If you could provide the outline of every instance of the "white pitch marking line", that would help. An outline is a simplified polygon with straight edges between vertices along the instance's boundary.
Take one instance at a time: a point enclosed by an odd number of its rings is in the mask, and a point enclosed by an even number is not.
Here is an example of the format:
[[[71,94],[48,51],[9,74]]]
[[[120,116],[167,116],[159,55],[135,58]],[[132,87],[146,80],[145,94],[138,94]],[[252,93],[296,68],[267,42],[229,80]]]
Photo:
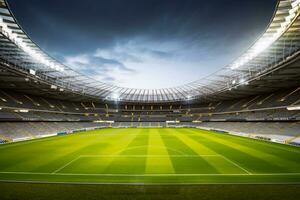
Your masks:
[[[98,158],[105,157],[127,157],[134,157],[138,158],[143,157],[159,157],[163,158],[168,157],[189,157],[193,158],[200,157],[221,157],[232,164],[246,172],[248,174],[253,174],[247,170],[231,160],[224,156],[219,154],[204,154],[202,155],[81,155],[54,171],[52,174],[60,174],[62,175],[64,173],[57,173],[66,167],[79,159],[83,157],[100,157]],[[69,174],[68,172],[67,174]],[[204,175],[203,173],[202,175]]]
[[[201,157],[217,157],[217,156],[219,157],[220,155],[209,155],[211,154],[205,155],[150,155],[146,154],[148,155],[82,155],[79,157],[100,157],[98,158],[105,157],[190,157],[194,158]]]
[[[152,176],[277,176],[296,175],[300,175],[300,173],[270,173],[252,174],[254,173],[248,174],[204,174],[198,173],[200,174],[104,174],[98,173],[100,174],[95,174],[89,173],[91,174],[79,173],[53,173],[35,172],[0,172],[0,174],[15,174],[34,175],[54,175],[73,176],[117,176],[115,177],[122,176],[129,176],[127,177],[134,176],[139,176],[143,177]]]
[[[207,154],[209,155],[175,155],[171,156],[167,155],[81,155],[67,163],[61,167],[51,173],[54,174],[55,174],[74,162],[83,157],[115,157],[150,157],[148,156],[153,157],[197,157],[214,156],[221,156],[219,155],[211,155]]]
[[[150,185],[221,185],[219,184],[226,185],[245,185],[249,184],[262,185],[270,184],[275,185],[280,184],[284,184],[288,185],[293,184],[300,184],[300,182],[259,182],[255,183],[247,182],[208,182],[209,183],[203,182],[164,182],[160,183],[146,182],[76,182],[67,182],[39,181],[35,181],[23,180],[25,181],[19,180],[11,180],[8,179],[4,180],[0,180],[0,182],[21,183],[30,183],[51,184],[66,184],[79,185],[77,184],[84,185],[138,185],[136,186],[143,185],[141,186]]]
[[[54,174],[66,167],[72,163],[76,161],[82,157],[80,156],[78,156],[78,157],[72,160],[66,164],[56,170],[51,173]]]
[[[219,156],[220,156],[229,162],[238,167],[244,171],[248,174],[252,175],[250,174],[253,174],[247,170],[236,163],[224,156],[219,154]]]
[[[171,176],[175,177],[194,176],[240,176],[251,175],[249,174],[80,174],[82,173],[77,174],[61,173],[57,173],[57,175],[63,175],[69,176],[67,175],[90,176],[104,176],[129,177],[167,177],[165,176],[173,177]]]

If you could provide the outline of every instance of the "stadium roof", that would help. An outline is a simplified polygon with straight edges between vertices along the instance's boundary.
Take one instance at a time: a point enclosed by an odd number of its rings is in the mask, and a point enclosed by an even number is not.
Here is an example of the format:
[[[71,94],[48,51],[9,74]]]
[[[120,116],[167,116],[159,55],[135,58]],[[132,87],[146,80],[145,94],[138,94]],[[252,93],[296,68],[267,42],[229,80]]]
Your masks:
[[[234,90],[237,95],[238,89],[242,87],[244,91],[258,90],[258,86],[262,80],[269,79],[269,83],[283,79],[283,76],[286,80],[297,82],[299,71],[294,71],[299,69],[298,65],[288,65],[292,68],[286,69],[286,63],[297,62],[300,45],[300,21],[299,14],[300,0],[282,0],[278,1],[277,8],[269,25],[262,36],[244,53],[233,62],[214,73],[201,79],[178,87],[158,89],[145,89],[125,88],[97,81],[66,66],[51,57],[46,53],[36,44],[29,37],[20,26],[10,10],[6,0],[0,0],[0,25],[1,29],[0,42],[0,55],[2,68],[6,68],[46,84],[48,89],[60,91],[60,92],[67,91],[89,97],[105,100],[133,102],[169,102],[208,98],[225,93],[230,95]],[[277,70],[282,68],[289,70],[284,73]],[[272,74],[271,78],[268,76]]]

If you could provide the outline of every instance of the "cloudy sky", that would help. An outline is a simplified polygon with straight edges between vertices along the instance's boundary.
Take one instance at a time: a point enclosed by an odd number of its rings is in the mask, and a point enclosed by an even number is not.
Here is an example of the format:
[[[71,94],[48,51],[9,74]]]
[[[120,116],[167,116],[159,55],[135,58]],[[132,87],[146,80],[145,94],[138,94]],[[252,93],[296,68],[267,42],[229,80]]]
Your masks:
[[[40,47],[60,61],[73,68],[99,80],[125,87],[142,88],[162,88],[176,86],[196,80],[225,66],[235,59],[244,51],[262,34],[269,22],[276,6],[276,0],[214,0],[210,1],[198,0],[86,0],[82,1],[68,0],[8,0],[11,8],[20,24],[29,35]]]

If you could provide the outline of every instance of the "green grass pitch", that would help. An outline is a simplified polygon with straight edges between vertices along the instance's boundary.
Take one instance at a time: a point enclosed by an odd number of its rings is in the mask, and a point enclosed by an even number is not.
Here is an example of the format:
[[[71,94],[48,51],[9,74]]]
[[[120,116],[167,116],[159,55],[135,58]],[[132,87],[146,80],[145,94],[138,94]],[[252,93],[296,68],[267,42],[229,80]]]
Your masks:
[[[0,146],[0,180],[21,181],[54,182],[103,183],[182,184],[215,183],[300,183],[300,148],[212,132],[198,129],[182,128],[139,128],[117,129],[110,128],[67,135],[9,144]]]

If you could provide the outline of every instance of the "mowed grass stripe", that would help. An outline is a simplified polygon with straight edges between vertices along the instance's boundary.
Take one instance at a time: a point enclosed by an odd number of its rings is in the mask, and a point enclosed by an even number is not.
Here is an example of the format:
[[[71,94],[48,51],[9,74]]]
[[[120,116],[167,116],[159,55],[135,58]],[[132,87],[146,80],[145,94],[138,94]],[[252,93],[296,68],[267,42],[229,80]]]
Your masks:
[[[39,166],[35,171],[39,172],[42,171],[48,171],[51,166],[51,171],[54,172],[65,166],[69,163],[72,164],[76,159],[79,162],[83,162],[83,160],[79,160],[78,157],[83,154],[88,155],[95,154],[110,147],[112,142],[128,136],[121,136],[122,130],[114,130],[102,129],[97,131],[89,131],[77,134],[75,134],[64,136],[60,136],[63,140],[52,146],[47,150],[54,152],[60,158],[50,162],[45,165]],[[73,152],[65,156],[66,149],[70,149],[74,151]],[[53,150],[55,146],[62,151],[58,153],[56,150]],[[40,154],[45,156],[47,152],[44,152]],[[109,135],[106,133],[110,133]],[[81,145],[84,144],[84,146]]]
[[[212,164],[211,164],[210,160],[211,155],[216,155],[215,153],[206,149],[205,154],[200,153],[201,147],[195,144],[194,141],[186,140],[181,139],[186,137],[181,131],[181,129],[163,129],[160,131],[168,134],[162,134],[163,140],[167,147],[175,147],[179,149],[184,155],[181,157],[171,157],[172,162],[175,169],[176,173],[180,174],[199,173],[215,174],[219,173],[216,167]],[[170,148],[168,148],[169,154],[175,156],[174,151],[170,151]],[[190,143],[193,143],[191,148]],[[204,156],[208,154],[208,157]]]
[[[158,130],[156,129],[149,129],[149,140],[148,151],[148,155],[164,155],[167,157],[157,157],[151,156],[147,157],[146,168],[145,173],[152,174],[157,174],[161,173],[164,174],[169,173],[167,174],[175,173],[175,172],[171,159],[170,159],[168,151],[164,143]]]
[[[180,131],[171,129],[163,129],[158,131],[161,133],[161,138],[162,138],[164,143],[167,148],[169,155],[174,155],[191,156],[197,156],[199,155],[183,142],[174,135],[181,134],[181,132]]]
[[[239,163],[245,168],[249,171],[253,173],[263,173],[270,170],[274,170],[273,173],[280,172],[299,172],[298,165],[296,162],[291,162],[287,161],[282,158],[261,151],[254,148],[250,148],[246,146],[234,141],[234,136],[225,139],[221,137],[223,134],[216,133],[209,131],[192,129],[188,131],[195,133],[195,137],[194,135],[188,135],[196,140],[203,140],[207,144],[211,143],[209,141],[215,142],[209,145],[213,148],[218,148],[218,146],[223,146],[219,152],[223,155],[237,163]],[[253,142],[250,139],[249,142]],[[228,149],[225,152],[224,149]],[[231,151],[234,149],[236,151]]]
[[[213,149],[218,153],[230,159],[239,164],[253,173],[253,169],[259,169],[266,170],[271,169],[276,170],[273,172],[281,172],[285,170],[285,169],[277,165],[274,165],[267,160],[265,158],[260,152],[253,149],[247,148],[239,144],[232,143],[232,137],[225,140],[220,138],[222,134],[209,131],[193,129],[187,130],[191,133],[195,133],[188,136],[196,140],[203,141],[203,144]],[[254,172],[260,172],[256,171]]]
[[[135,129],[137,130],[132,130],[136,132],[136,136],[134,140],[130,141],[132,142],[118,155],[123,156],[138,155],[146,155],[148,150],[149,134],[149,129]],[[130,129],[130,131],[132,135],[132,131]],[[114,156],[113,154],[112,156]]]
[[[292,147],[287,145],[284,146],[281,144],[272,143],[258,140],[241,137],[224,134],[222,134],[218,137],[225,139],[229,139],[233,141],[248,147],[262,151],[271,155],[275,155],[278,157],[283,158],[290,161],[295,162],[295,158],[297,161],[297,163],[300,163],[300,149],[296,147]]]
[[[224,144],[228,146],[232,146],[239,149],[240,151],[254,155],[260,156],[260,157],[268,162],[278,166],[282,168],[286,168],[286,166],[289,166],[288,172],[299,172],[300,170],[300,163],[295,160],[289,160],[276,154],[276,150],[275,149],[273,153],[271,152],[266,152],[260,149],[255,146],[249,146],[249,143],[251,143],[251,140],[249,140],[248,145],[239,142],[235,140],[237,138],[233,136],[231,136],[229,141],[229,137],[224,138],[224,135],[218,136],[220,134],[214,133],[207,134],[207,131],[206,134],[202,134],[206,137],[209,138],[213,138],[214,141],[219,141]]]
[[[265,160],[258,157],[254,155],[254,156],[238,150],[237,148],[232,148],[222,143],[221,143],[203,138],[198,135],[199,136],[190,136],[196,140],[201,140],[201,141],[204,145],[213,149],[218,153],[224,156],[237,163],[244,168],[245,168],[252,173],[265,173],[269,172],[274,173],[280,173],[285,172],[287,171],[283,168],[276,165],[271,164]]]
[[[203,169],[210,169],[210,171],[214,170],[214,173],[220,173],[224,174],[233,173],[242,173],[240,174],[246,173],[250,173],[242,167],[233,162],[227,158],[220,155],[212,149],[202,144],[202,142],[197,141],[189,137],[186,131],[186,129],[179,129],[176,133],[178,134],[172,134],[184,143],[200,156],[202,156],[202,159],[210,166],[206,167],[203,167]],[[215,156],[204,156],[206,155],[217,155]]]
[[[77,157],[81,157],[78,160],[76,157],[74,162],[71,161],[70,165],[67,165],[62,168],[60,166],[59,171],[55,170],[54,172],[59,173],[57,172],[66,173],[105,173],[109,168],[111,163],[114,161],[115,157],[101,157],[101,155],[117,155],[121,153],[136,137],[138,133],[134,134],[121,134],[115,135],[118,137],[110,137],[110,141],[105,141],[110,144],[101,149],[101,144],[95,145],[99,147],[98,148],[94,146],[88,149],[89,151],[77,151]],[[91,157],[93,156],[100,156],[98,157]]]
[[[92,135],[86,137],[85,133],[81,133],[63,136],[58,136],[49,140],[42,140],[38,142],[34,143],[30,143],[29,147],[25,142],[24,144],[12,147],[14,149],[8,148],[2,149],[0,152],[0,157],[2,161],[0,164],[0,170],[13,171],[18,171],[47,172],[52,172],[69,162],[73,160],[78,157],[78,153],[85,149],[89,150],[97,147],[102,148],[106,147],[105,143],[99,143],[98,139],[103,138],[101,134],[102,130],[100,132],[99,129],[97,133],[96,131],[91,131]],[[106,139],[110,140],[114,138],[119,138],[118,134],[112,134]],[[115,132],[122,132],[120,130]],[[102,131],[106,132],[105,130]]]
[[[134,132],[136,133],[136,137],[123,149],[123,151],[116,155],[116,154],[110,155],[115,158],[114,159],[106,169],[104,174],[144,174],[146,165],[146,156],[137,156],[140,155],[145,155],[147,154],[148,146],[148,134],[143,134],[149,132],[149,130],[145,129],[129,129],[130,133]],[[133,156],[130,155],[135,155]]]
[[[176,130],[175,128],[175,130],[171,132],[171,133],[186,145],[199,155],[216,155],[216,151],[215,153],[212,149],[208,148],[200,143],[191,138],[184,134],[186,129],[180,129]]]
[[[283,158],[292,148],[287,145],[287,150],[281,153],[279,148],[274,148],[274,153],[279,155],[272,155],[271,149],[263,147],[263,142],[256,147],[258,141],[249,139],[241,139],[236,137],[207,131],[207,132],[195,129],[177,129],[173,128],[165,129],[141,128],[143,129],[105,129],[94,131],[90,131],[64,136],[54,137],[48,140],[36,140],[36,142],[28,141],[28,146],[24,144],[0,149],[0,180],[10,180],[55,181],[70,182],[75,181],[79,182],[126,183],[203,183],[259,183],[257,182],[272,183],[299,183],[299,173],[294,173],[290,162],[286,162],[286,167],[276,165],[269,161],[267,156],[262,157],[246,152],[250,149],[262,151],[266,155],[271,155],[271,158],[280,157],[278,162],[282,162],[282,159],[287,159],[295,163],[299,163],[299,157],[293,152]],[[200,144],[204,147],[213,151],[225,157],[252,172],[251,174],[236,172],[229,173],[231,169],[238,170],[233,166],[219,156],[203,157],[211,163],[215,163],[219,168],[225,168],[215,174],[208,171],[214,168],[208,167],[200,167],[203,162],[203,158],[176,136],[182,134]],[[158,156],[165,162],[167,158],[175,172],[157,173],[146,173],[148,158]],[[163,147],[166,153],[162,153],[162,149],[158,149],[156,154],[149,153],[151,146],[149,137],[156,131],[160,132],[159,136]],[[79,156],[80,158],[69,165],[70,169],[56,174],[52,174],[53,170],[58,169]],[[15,163],[18,167],[15,172],[2,170],[8,167],[13,166]],[[245,147],[241,152],[239,148],[234,148],[235,143]],[[120,147],[120,144],[131,139],[127,146]],[[104,157],[110,157],[114,158],[113,163],[104,159]],[[275,144],[267,143],[267,147],[279,147]],[[160,161],[155,161],[154,168],[156,168]],[[112,170],[107,170],[107,166],[113,166]],[[26,162],[27,159],[32,159],[32,162]],[[79,164],[86,168],[78,168]],[[73,174],[71,170],[79,170]],[[119,170],[114,167],[119,165]],[[280,148],[286,148],[282,144]],[[206,135],[213,138],[203,137]],[[226,164],[228,168],[226,172]]]

